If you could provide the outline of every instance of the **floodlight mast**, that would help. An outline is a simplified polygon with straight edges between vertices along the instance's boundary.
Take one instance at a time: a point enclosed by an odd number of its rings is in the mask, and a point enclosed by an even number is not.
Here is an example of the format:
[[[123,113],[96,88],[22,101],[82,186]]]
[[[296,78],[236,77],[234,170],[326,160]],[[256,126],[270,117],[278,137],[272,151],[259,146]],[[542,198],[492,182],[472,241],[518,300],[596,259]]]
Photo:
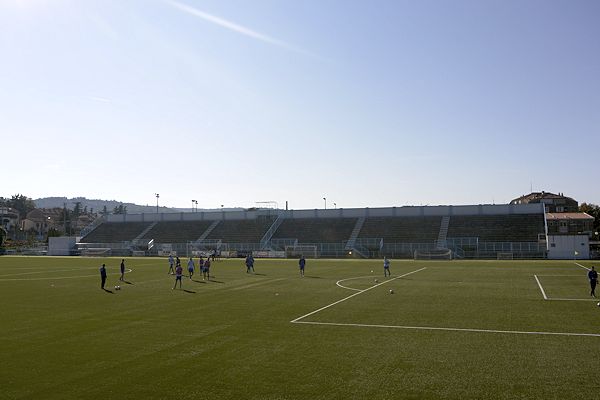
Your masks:
[[[156,206],[156,212],[158,215],[159,211],[159,196],[161,196],[157,193],[155,193],[157,203]]]

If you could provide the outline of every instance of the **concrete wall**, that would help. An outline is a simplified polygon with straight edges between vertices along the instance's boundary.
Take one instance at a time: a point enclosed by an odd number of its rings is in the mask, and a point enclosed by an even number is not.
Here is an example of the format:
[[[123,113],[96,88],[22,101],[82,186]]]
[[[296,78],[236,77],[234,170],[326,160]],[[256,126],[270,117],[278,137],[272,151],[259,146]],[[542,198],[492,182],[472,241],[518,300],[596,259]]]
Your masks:
[[[589,237],[586,235],[548,235],[548,259],[590,259],[589,242]],[[574,252],[577,251],[577,256]]]
[[[272,215],[273,216],[281,214],[286,218],[345,218],[380,217],[441,216],[464,215],[497,215],[520,214],[544,214],[544,205],[540,204],[500,205],[475,205],[453,206],[414,206],[379,208],[329,209],[299,210],[219,211],[210,212],[162,213],[138,214],[108,215],[107,222],[142,222],[169,221],[232,220],[255,219],[260,216]]]
[[[50,237],[49,240],[48,255],[53,256],[66,256],[71,255],[71,250],[75,249],[76,245],[77,239],[76,237]]]

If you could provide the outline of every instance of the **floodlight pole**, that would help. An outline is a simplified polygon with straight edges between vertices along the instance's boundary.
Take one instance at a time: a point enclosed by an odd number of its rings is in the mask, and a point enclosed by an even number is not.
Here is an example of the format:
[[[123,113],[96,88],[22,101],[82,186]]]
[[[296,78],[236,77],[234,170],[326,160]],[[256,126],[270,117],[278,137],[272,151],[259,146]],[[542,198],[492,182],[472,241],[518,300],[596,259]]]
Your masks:
[[[327,201],[326,197],[323,197],[324,203],[324,207],[326,211],[327,208]]]
[[[156,208],[156,212],[158,215],[159,211],[159,196],[161,196],[157,193],[155,193],[157,203]]]
[[[337,209],[337,205],[334,201],[333,206],[334,204],[334,209]]]

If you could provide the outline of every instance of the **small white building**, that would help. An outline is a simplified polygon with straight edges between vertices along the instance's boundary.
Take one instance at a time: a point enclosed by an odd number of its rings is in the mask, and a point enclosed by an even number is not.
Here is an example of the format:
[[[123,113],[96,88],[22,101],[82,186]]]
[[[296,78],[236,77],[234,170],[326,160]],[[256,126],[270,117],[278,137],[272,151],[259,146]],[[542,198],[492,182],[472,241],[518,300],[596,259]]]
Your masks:
[[[589,237],[586,233],[582,235],[547,235],[548,255],[548,259],[589,259],[590,257]]]

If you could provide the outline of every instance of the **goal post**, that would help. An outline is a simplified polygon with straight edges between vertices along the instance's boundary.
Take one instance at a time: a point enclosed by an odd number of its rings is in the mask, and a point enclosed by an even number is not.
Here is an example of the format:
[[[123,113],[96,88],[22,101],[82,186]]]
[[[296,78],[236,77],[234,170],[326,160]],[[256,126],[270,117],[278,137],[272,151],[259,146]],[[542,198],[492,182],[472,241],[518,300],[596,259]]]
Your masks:
[[[285,246],[285,252],[287,258],[296,258],[302,256],[309,258],[317,258],[317,245],[291,245],[289,246]]]
[[[414,260],[452,260],[452,250],[448,249],[442,249],[438,250],[414,250]]]
[[[80,253],[81,256],[92,257],[111,256],[112,254],[112,249],[110,248],[85,248],[87,249],[82,249]]]
[[[497,260],[513,260],[514,258],[514,254],[511,252],[498,252],[497,255]]]

